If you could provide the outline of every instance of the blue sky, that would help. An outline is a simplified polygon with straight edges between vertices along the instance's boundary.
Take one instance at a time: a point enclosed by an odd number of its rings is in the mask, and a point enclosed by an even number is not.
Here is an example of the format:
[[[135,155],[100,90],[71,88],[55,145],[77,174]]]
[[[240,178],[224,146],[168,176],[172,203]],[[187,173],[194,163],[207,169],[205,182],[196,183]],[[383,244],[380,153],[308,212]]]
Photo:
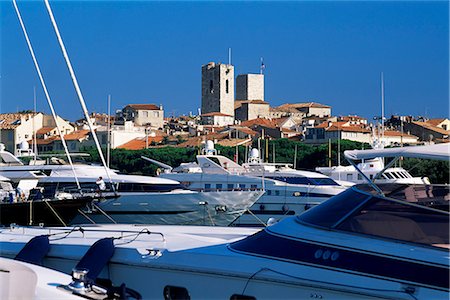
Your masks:
[[[380,114],[380,73],[384,71],[385,83],[386,114],[425,115],[432,117],[449,117],[449,9],[447,1],[379,1],[237,2],[225,1],[221,2],[83,1],[50,1],[53,11],[90,111],[107,112],[107,95],[111,94],[113,111],[131,103],[152,103],[164,105],[166,116],[196,112],[201,105],[201,66],[211,61],[228,62],[228,47],[232,48],[235,75],[259,72],[260,57],[264,57],[265,69],[266,100],[273,106],[288,103],[313,101],[333,106],[333,115],[356,114],[370,118]],[[33,86],[37,89],[38,111],[49,111],[11,1],[1,1],[1,42],[0,53],[1,94],[0,113],[33,108]],[[58,114],[71,120],[82,117],[82,112],[64,62],[43,1],[18,1],[20,8]]]

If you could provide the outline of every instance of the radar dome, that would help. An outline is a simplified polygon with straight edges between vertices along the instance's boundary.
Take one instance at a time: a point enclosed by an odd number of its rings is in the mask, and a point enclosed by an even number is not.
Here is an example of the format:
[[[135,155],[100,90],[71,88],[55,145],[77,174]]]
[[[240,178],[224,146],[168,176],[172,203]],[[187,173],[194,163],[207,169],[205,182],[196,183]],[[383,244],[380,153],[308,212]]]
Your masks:
[[[207,151],[210,150],[214,150],[214,142],[210,140],[207,140],[206,143],[205,148]]]
[[[259,150],[255,148],[252,148],[250,153],[250,157],[253,158],[259,158]]]
[[[29,145],[27,141],[21,141],[23,142],[19,143],[18,148],[21,150],[29,150]]]

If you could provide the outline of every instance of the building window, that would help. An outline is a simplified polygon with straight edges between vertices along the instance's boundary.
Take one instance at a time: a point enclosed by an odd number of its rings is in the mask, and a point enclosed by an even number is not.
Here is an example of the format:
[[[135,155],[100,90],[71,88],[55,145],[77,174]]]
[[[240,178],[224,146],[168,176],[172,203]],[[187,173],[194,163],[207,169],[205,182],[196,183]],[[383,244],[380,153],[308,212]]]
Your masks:
[[[234,184],[228,184],[228,190],[233,190],[234,186]]]
[[[213,80],[210,80],[209,88],[209,92],[212,93],[214,93],[213,84]]]
[[[221,190],[222,188],[222,184],[216,184],[216,188],[217,190]]]
[[[143,114],[144,117],[148,117],[148,112],[146,111],[144,111]]]
[[[159,112],[155,111],[154,113],[154,117],[159,117]]]
[[[226,83],[226,92],[228,95],[229,91],[229,81],[227,78]]]

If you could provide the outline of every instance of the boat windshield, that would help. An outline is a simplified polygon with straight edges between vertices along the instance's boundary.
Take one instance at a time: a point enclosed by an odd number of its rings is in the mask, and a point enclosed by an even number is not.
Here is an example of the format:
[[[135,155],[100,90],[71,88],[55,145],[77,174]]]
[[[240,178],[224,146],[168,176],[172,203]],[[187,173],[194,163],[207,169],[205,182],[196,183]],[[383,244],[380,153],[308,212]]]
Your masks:
[[[449,244],[449,213],[442,211],[376,195],[372,195],[359,191],[355,188],[351,188],[320,205],[311,209],[298,217],[300,222],[322,227],[356,233],[404,241],[448,248]]]

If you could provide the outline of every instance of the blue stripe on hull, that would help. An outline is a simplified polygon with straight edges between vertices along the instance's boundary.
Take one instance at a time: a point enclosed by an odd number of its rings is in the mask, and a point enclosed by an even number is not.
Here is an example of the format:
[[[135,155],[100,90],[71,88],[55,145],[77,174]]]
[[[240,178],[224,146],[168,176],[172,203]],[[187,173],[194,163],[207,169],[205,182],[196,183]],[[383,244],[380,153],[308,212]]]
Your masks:
[[[449,267],[434,265],[429,265],[414,261],[399,260],[399,259],[381,256],[371,253],[365,253],[333,247],[332,245],[319,245],[272,235],[264,231],[240,241],[234,243],[230,245],[230,249],[252,255],[268,257],[273,259],[286,260],[298,263],[305,263],[315,265],[319,267],[337,269],[341,271],[345,271],[363,273],[377,277],[385,277],[396,280],[411,282],[441,289],[449,289]]]

